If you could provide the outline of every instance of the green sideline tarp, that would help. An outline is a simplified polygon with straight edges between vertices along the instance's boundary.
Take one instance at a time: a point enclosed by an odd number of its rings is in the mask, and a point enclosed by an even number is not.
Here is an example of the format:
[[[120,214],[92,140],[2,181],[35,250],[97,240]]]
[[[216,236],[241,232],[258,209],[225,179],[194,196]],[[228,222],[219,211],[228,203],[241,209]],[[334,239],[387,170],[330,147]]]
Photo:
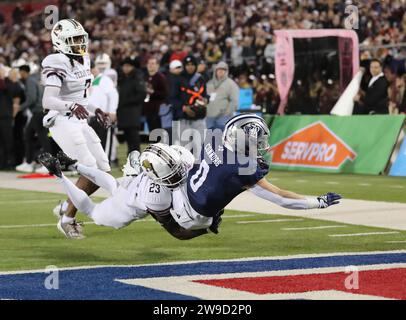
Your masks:
[[[356,115],[345,117],[341,117],[325,115],[305,115],[293,116],[271,116],[264,118],[271,126],[271,133],[270,140],[271,150],[269,155],[272,160],[271,169],[296,170],[324,172],[339,172],[369,174],[379,174],[384,172],[405,119],[405,115]]]

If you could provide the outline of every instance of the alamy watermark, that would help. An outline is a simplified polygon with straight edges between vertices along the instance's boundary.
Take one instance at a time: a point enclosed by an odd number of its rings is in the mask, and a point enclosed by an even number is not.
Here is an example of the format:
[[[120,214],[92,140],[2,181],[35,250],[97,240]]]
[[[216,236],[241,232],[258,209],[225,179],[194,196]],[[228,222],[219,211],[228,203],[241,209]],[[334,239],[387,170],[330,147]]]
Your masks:
[[[50,274],[45,278],[44,283],[44,287],[48,290],[58,290],[59,288],[59,271],[58,267],[54,265],[51,265],[46,267],[45,272],[46,274]]]
[[[202,128],[196,129],[184,126],[178,121],[172,121],[171,138],[168,131],[164,129],[155,129],[149,133],[149,143],[154,143],[159,142],[167,144],[180,145],[192,152],[197,164],[201,164],[202,160],[207,164],[213,164],[216,166],[223,164],[239,164],[239,175],[252,175],[257,171],[258,165],[256,159],[260,157],[256,136],[249,136],[241,129],[236,130],[235,139],[227,145],[231,152],[223,152],[225,147],[223,140],[223,131],[219,129],[206,129]],[[204,148],[203,153],[202,157],[202,148]]]

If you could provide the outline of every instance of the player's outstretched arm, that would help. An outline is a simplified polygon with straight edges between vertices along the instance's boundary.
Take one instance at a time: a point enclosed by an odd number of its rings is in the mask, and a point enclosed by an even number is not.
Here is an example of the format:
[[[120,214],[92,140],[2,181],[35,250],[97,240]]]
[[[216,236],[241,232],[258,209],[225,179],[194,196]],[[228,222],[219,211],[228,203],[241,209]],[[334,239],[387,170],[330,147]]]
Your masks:
[[[320,208],[318,209],[326,208],[332,205],[338,204],[341,196],[335,193],[330,193],[330,192],[318,197],[306,197],[302,195],[289,191],[281,189],[267,181],[265,178],[264,178],[259,181],[254,186],[249,189],[256,195],[261,198],[272,202],[278,205],[286,208],[299,210]]]

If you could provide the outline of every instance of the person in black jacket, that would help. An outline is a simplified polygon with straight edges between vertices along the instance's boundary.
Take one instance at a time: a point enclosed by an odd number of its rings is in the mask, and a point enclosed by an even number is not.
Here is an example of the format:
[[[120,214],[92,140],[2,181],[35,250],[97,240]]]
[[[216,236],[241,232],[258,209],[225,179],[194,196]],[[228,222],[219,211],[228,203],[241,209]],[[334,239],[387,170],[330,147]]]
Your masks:
[[[15,164],[15,161],[13,153],[13,119],[15,115],[16,107],[16,100],[19,100],[21,89],[17,83],[10,80],[6,73],[6,69],[0,64],[0,169],[11,170]]]
[[[140,150],[140,138],[139,134],[140,126],[140,119],[142,111],[142,107],[146,96],[146,88],[142,72],[136,69],[136,62],[130,58],[126,58],[122,63],[122,73],[119,77],[118,81],[119,101],[117,112],[117,120],[118,128],[123,130],[128,147],[128,153],[135,150]]]
[[[382,71],[382,65],[380,61],[376,59],[371,60],[369,69],[372,77],[368,82],[368,86],[365,92],[361,90],[360,93],[355,96],[354,101],[356,102],[355,109],[354,113],[359,114],[389,114],[388,106],[389,102],[388,97],[388,83]]]

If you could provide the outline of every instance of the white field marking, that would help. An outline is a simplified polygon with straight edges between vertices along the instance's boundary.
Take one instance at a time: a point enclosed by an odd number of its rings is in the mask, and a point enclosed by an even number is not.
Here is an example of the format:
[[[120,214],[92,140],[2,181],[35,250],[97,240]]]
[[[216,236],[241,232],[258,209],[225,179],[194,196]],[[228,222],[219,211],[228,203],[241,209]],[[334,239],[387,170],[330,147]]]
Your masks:
[[[313,230],[322,229],[339,228],[347,227],[349,226],[341,225],[329,225],[325,226],[320,226],[310,227],[292,228],[281,228],[281,230],[289,231],[304,230]]]
[[[53,202],[57,203],[58,201],[58,199],[44,199],[42,200],[7,200],[0,200],[0,204],[4,204],[11,203],[15,204],[28,203],[46,203]]]
[[[199,283],[194,281],[202,280],[259,277],[287,276],[315,274],[323,274],[340,272],[344,273],[346,270],[346,266],[335,267],[302,269],[256,272],[229,273],[201,275],[175,276],[171,277],[140,278],[130,279],[115,279],[115,281],[132,285],[139,285],[150,288],[160,290],[179,293],[180,294],[194,296],[203,299],[213,300],[256,299],[282,299],[291,298],[330,299],[381,299],[381,297],[366,295],[361,295],[332,290],[303,293],[291,294],[257,294],[249,292],[214,286],[212,285]],[[395,264],[383,264],[360,266],[356,266],[359,271],[377,270],[397,268],[406,268],[406,263],[397,263]],[[346,288],[343,282],[343,290]]]
[[[406,243],[406,240],[402,241],[401,240],[397,241],[385,241],[385,243]]]
[[[340,182],[333,181],[329,181],[324,183],[332,185],[338,185],[339,183]]]
[[[224,214],[226,215],[222,215],[222,218],[231,218],[248,217],[257,216],[261,214],[259,213],[252,213],[254,214],[250,214],[230,215]]]
[[[280,256],[271,256],[273,257],[266,256],[260,257],[262,256],[244,258],[226,259],[197,260],[189,260],[173,262],[165,262],[133,265],[129,264],[130,265],[88,265],[72,267],[63,267],[59,268],[60,271],[69,270],[92,269],[107,267],[117,268],[124,267],[146,267],[151,266],[174,265],[214,262],[234,262],[262,260],[266,261],[311,258],[316,258],[336,256],[345,256],[368,255],[391,254],[406,254],[406,250],[402,249],[400,250],[356,252],[335,252],[327,253],[307,254],[303,254]],[[33,270],[5,271],[0,271],[0,275],[34,273],[43,273],[45,269],[35,269]]]
[[[390,231],[386,232],[375,232],[363,233],[345,234],[337,234],[329,235],[329,237],[344,237],[361,236],[378,235],[393,234],[397,234],[400,232],[396,231]]]
[[[277,219],[263,220],[245,221],[238,221],[235,223],[240,224],[244,224],[261,223],[265,223],[282,222],[298,221],[302,221],[305,219],[294,219],[290,218],[292,219]]]
[[[369,186],[372,184],[366,183],[358,183],[359,186]]]
[[[307,180],[298,179],[294,181],[301,183],[306,183],[310,181]]]
[[[46,227],[55,227],[56,225],[56,223],[52,224],[40,224],[22,225],[0,225],[0,229],[8,229],[25,228],[29,228]],[[93,222],[83,222],[83,224],[96,224]]]
[[[403,189],[404,187],[405,186],[397,185],[392,185],[388,187],[394,188]]]

